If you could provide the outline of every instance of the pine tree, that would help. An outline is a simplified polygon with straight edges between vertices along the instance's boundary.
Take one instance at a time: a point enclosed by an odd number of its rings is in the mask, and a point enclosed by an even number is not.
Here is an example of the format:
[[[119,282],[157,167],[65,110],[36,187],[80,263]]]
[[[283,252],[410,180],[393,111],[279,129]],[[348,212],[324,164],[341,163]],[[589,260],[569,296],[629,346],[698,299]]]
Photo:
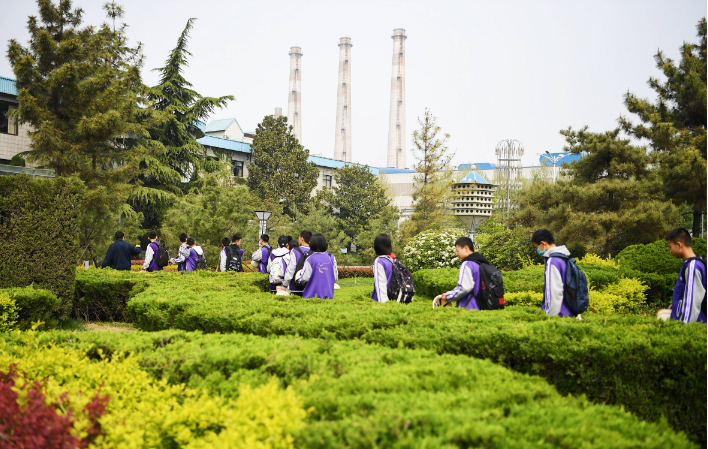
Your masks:
[[[638,115],[642,124],[634,125],[628,118],[620,117],[619,121],[623,129],[635,137],[648,139],[651,143],[653,161],[659,168],[658,173],[667,195],[677,204],[685,202],[693,207],[693,235],[700,235],[701,215],[706,212],[707,164],[706,115],[706,21],[705,16],[697,25],[699,44],[684,43],[681,49],[681,60],[678,65],[660,51],[655,56],[657,66],[667,79],[663,83],[654,77],[650,78],[648,84],[657,94],[656,102],[638,98],[629,91],[625,96],[625,104],[630,112]]]
[[[292,126],[288,126],[286,117],[274,117],[270,115],[264,118],[262,122],[258,124],[252,146],[252,163],[249,165],[247,183],[252,193],[267,202],[278,204],[288,216],[294,217],[297,211],[303,212],[307,210],[310,200],[310,196],[317,183],[319,171],[314,163],[308,162],[309,150],[305,149],[292,134]]]
[[[418,173],[414,178],[416,185],[413,195],[414,205],[414,212],[409,221],[405,225],[407,235],[411,236],[427,229],[437,228],[449,222],[451,215],[446,207],[451,194],[451,185],[453,181],[453,175],[449,165],[455,153],[449,153],[446,143],[450,136],[449,134],[441,134],[441,127],[436,125],[436,119],[427,108],[423,118],[418,120],[420,129],[413,132],[414,147],[414,154],[417,161],[415,168]]]

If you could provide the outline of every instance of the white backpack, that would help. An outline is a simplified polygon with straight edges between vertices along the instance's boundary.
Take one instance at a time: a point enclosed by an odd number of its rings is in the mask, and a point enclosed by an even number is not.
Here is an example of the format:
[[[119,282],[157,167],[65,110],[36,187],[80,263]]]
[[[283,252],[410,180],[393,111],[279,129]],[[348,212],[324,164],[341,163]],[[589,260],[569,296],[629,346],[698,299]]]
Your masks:
[[[274,256],[274,259],[270,261],[269,278],[270,283],[275,284],[282,284],[283,279],[285,274],[285,263],[284,258],[290,254],[289,252],[282,255]]]

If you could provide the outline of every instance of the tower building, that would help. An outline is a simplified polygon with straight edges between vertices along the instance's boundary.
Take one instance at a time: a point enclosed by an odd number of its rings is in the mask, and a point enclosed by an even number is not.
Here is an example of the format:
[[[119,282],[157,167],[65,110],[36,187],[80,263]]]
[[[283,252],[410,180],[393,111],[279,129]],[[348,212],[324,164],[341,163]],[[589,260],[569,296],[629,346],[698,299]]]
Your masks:
[[[300,47],[291,47],[290,52],[290,73],[289,90],[288,113],[288,124],[293,126],[292,134],[300,141],[302,140],[301,127],[301,61],[302,53]]]
[[[351,51],[352,45],[350,37],[341,37],[339,45],[339,68],[337,96],[337,107],[335,137],[335,142],[334,159],[351,162],[352,158],[351,115]]]
[[[389,131],[387,166],[397,168],[405,168],[406,162],[406,140],[405,117],[405,41],[407,37],[404,29],[399,28],[394,30],[392,35],[393,43],[393,61],[391,87],[390,108]]]

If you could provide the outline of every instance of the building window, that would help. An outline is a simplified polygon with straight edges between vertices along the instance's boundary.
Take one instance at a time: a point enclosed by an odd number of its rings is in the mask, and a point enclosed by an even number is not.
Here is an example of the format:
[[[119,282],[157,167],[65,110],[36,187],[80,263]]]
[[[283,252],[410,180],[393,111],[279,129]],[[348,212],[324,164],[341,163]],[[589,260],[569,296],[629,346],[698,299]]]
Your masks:
[[[243,178],[244,176],[243,169],[244,171],[244,162],[242,161],[232,161],[233,163],[232,171],[234,176],[237,177]]]
[[[10,110],[16,109],[17,105],[12,103],[0,100],[0,133],[18,135],[18,128],[16,120],[6,117],[6,113]]]
[[[324,187],[332,187],[332,176],[330,175],[323,175],[323,183]]]

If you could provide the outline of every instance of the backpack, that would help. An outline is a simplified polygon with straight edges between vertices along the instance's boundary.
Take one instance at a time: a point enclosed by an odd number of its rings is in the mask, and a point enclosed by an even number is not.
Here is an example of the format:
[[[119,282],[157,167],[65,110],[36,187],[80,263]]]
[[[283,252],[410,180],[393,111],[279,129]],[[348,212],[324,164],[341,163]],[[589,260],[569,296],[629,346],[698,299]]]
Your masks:
[[[477,304],[480,310],[493,310],[504,309],[505,305],[502,272],[490,263],[479,263],[480,282],[480,287],[476,298]]]
[[[278,278],[282,279],[279,283],[282,283],[283,278],[285,274],[285,270],[284,257],[289,256],[290,252],[279,256],[275,256],[271,262],[269,274],[271,283],[275,283]]]
[[[227,250],[226,271],[232,271],[241,272],[243,271],[241,254],[238,247],[234,245],[230,245],[225,249]]]
[[[564,283],[564,293],[563,300],[569,311],[575,315],[581,314],[586,311],[589,305],[589,296],[587,279],[586,275],[582,272],[576,264],[575,259],[568,256],[557,253],[553,253],[549,257],[557,257],[566,260],[566,269]]]
[[[392,265],[392,270],[391,279],[387,291],[387,296],[391,299],[396,298],[397,302],[407,304],[411,302],[414,298],[415,288],[411,273],[409,269],[405,265],[401,263],[399,259],[386,256],[387,259],[391,261]]]
[[[204,254],[198,254],[198,257],[195,266],[195,270],[205,270],[207,269],[207,265]]]
[[[304,264],[306,260],[312,252],[308,251],[306,254],[299,248],[295,248],[301,255],[301,256],[296,266],[295,273],[295,277],[294,276],[292,283],[296,288],[298,290],[303,290],[307,284],[307,282],[298,282],[295,278],[299,272],[304,268]]]
[[[157,242],[158,247],[157,252],[154,256],[157,266],[162,268],[167,266],[169,261],[169,255],[167,249],[162,245]]]
[[[707,314],[706,311],[707,310],[706,297],[708,295],[708,291],[704,292],[704,297],[701,304],[701,312],[705,315]],[[707,265],[701,256],[698,256],[693,258],[689,258],[684,261],[684,263],[689,262],[693,260],[695,260],[699,261],[704,264],[704,268]],[[683,269],[679,275],[680,277],[684,276],[684,270]],[[685,278],[684,281],[685,283]]]
[[[260,263],[264,264],[267,269],[268,262],[272,253],[272,247],[270,246],[266,247],[268,248],[267,254],[265,259],[263,259],[258,263]]]

